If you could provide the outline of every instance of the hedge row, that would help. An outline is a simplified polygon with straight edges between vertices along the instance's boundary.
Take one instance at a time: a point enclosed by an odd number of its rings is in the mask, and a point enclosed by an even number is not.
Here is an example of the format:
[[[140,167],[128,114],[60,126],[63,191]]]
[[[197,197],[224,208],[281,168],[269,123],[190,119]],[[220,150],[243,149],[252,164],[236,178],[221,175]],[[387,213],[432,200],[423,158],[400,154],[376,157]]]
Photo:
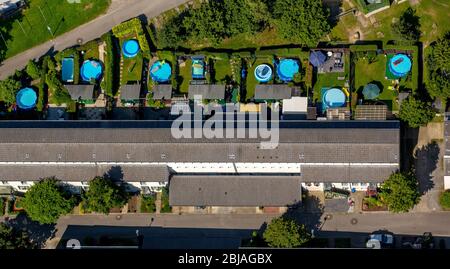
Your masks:
[[[106,43],[106,50],[105,61],[104,65],[105,65],[104,79],[102,83],[102,87],[105,92],[106,96],[114,97],[114,93],[116,92],[117,88],[116,73],[115,71],[118,65],[117,60],[118,58],[116,54],[115,44],[113,38],[114,38],[111,32],[109,32],[102,36],[102,40]]]
[[[135,34],[139,43],[141,50],[145,53],[150,53],[150,50],[147,38],[141,21],[139,18],[135,18],[118,25],[114,27],[113,26],[112,32],[116,37],[121,38],[127,37],[127,36]]]
[[[303,52],[301,48],[281,48],[279,49],[262,49],[256,52],[256,56],[270,56],[268,57],[274,56],[295,57],[299,57]]]
[[[374,51],[378,50],[378,46],[376,45],[351,45],[350,47],[350,51],[352,52],[369,51]]]

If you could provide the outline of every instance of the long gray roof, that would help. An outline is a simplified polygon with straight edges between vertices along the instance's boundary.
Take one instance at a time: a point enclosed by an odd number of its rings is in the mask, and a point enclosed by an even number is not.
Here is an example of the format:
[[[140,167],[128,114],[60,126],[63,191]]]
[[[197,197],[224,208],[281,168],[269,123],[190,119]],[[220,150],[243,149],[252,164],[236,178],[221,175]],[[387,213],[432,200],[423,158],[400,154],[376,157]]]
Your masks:
[[[168,167],[164,165],[133,165],[129,164],[125,165],[86,164],[52,164],[54,165],[46,164],[45,166],[33,164],[20,165],[8,164],[0,164],[0,180],[5,181],[36,181],[48,177],[55,177],[60,180],[64,181],[73,182],[87,181],[99,176],[107,175],[114,180],[122,180],[128,182],[138,182],[142,181],[157,182],[167,182],[169,175]]]
[[[294,204],[301,201],[301,184],[299,176],[173,176],[170,181],[169,188],[169,204],[173,206],[285,206]]]
[[[133,84],[135,85],[124,85],[120,87],[120,98],[123,100],[136,100],[140,99],[140,97],[141,85],[137,84]]]
[[[201,95],[203,99],[207,99],[211,100],[216,99],[220,99],[220,100],[225,98],[225,85],[215,85],[203,84],[201,85],[189,85],[189,99],[194,99],[196,95]]]
[[[283,84],[261,84],[256,86],[255,91],[254,99],[274,99],[278,100],[285,99],[290,99],[292,96],[292,88],[287,85]]]
[[[155,86],[154,85],[153,91],[152,89],[153,94],[152,98],[155,100],[162,100],[160,99],[170,100],[172,97],[172,85],[170,84],[160,84]]]
[[[84,85],[64,85],[68,91],[71,97],[71,99],[77,101],[81,99],[82,100],[91,100],[95,97],[93,96],[94,92],[94,85],[88,84]]]
[[[266,139],[245,139],[241,138],[227,139],[176,139],[172,137],[171,130],[167,128],[121,128],[119,123],[114,127],[92,128],[3,128],[0,122],[0,162],[228,162],[267,162],[310,163],[314,162],[329,163],[355,162],[360,163],[399,163],[399,146],[400,140],[398,128],[280,128],[280,143],[276,149],[269,150],[260,148],[260,142]]]
[[[393,166],[351,166],[347,165],[337,166],[325,166],[303,165],[301,168],[301,172],[302,182],[316,182],[341,183],[358,183],[362,182],[371,183],[380,183],[384,181],[394,172],[399,169],[399,167]]]

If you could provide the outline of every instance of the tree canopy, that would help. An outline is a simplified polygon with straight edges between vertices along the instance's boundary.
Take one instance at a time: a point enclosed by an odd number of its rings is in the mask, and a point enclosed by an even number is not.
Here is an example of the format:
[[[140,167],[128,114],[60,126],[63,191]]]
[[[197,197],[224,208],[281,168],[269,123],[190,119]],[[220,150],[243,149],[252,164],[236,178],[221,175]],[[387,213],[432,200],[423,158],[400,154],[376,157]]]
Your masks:
[[[289,248],[298,247],[308,242],[311,238],[310,234],[306,230],[305,226],[298,224],[295,220],[289,219],[283,217],[279,217],[272,220],[264,232],[263,237],[264,239],[270,247],[285,248]]]
[[[392,24],[392,28],[393,32],[398,34],[402,39],[409,41],[419,41],[421,33],[420,27],[421,27],[420,21],[420,17],[416,15],[416,10],[410,7],[405,10],[405,11],[400,17],[399,21]]]
[[[15,229],[9,226],[4,223],[0,223],[0,250],[15,249],[31,249],[37,247],[31,241],[29,237],[27,232],[21,230]]]
[[[101,213],[108,214],[112,208],[117,207],[122,207],[126,203],[128,199],[128,195],[122,187],[117,185],[109,179],[104,177],[97,177],[90,181],[88,190],[83,196],[83,201],[88,210],[95,212]]]
[[[403,121],[407,123],[409,127],[416,128],[425,125],[433,119],[435,115],[435,113],[432,109],[430,104],[419,100],[414,98],[410,96],[402,102],[400,107],[399,118]]]
[[[11,77],[4,80],[0,81],[0,101],[2,101],[6,103],[7,104],[13,104],[15,101],[17,92],[19,91],[21,87],[21,83],[13,78],[12,79]]]
[[[47,178],[49,179],[44,179],[35,184],[27,191],[23,200],[23,206],[28,215],[32,220],[37,221],[42,224],[51,224],[56,222],[60,216],[67,214],[72,210],[75,204],[75,198],[71,197],[68,193],[64,191],[62,186],[59,185],[59,181],[53,178]]]
[[[166,21],[158,33],[160,45],[164,47],[175,47],[188,40],[202,41],[206,40],[217,43],[225,38],[234,36],[243,33],[253,33],[261,27],[265,25],[263,21],[267,19],[267,16],[261,16],[261,12],[267,12],[264,8],[254,4],[255,0],[218,0],[216,1],[206,1],[196,8],[192,7],[184,11],[179,15],[173,17]]]
[[[446,99],[450,97],[450,33],[447,33],[445,36],[437,40],[431,47],[431,52],[427,60],[427,64],[429,73],[429,78],[426,86],[429,93],[432,97],[438,97]]]
[[[286,39],[298,44],[311,46],[315,46],[322,36],[330,31],[330,26],[327,20],[330,12],[324,8],[321,0],[274,0],[273,15],[275,23],[280,35]]]
[[[396,212],[407,212],[415,206],[420,200],[420,194],[418,190],[418,183],[416,178],[410,173],[402,173],[398,172],[393,174],[382,184],[380,193],[380,197],[383,202],[388,206],[389,210]]]

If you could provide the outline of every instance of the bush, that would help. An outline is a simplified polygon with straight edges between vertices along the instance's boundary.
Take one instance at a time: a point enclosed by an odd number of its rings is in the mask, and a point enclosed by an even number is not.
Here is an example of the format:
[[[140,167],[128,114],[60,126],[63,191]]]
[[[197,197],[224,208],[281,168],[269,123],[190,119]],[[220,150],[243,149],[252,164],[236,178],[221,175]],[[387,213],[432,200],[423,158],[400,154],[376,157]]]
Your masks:
[[[263,237],[264,239],[270,247],[284,248],[288,248],[299,247],[305,244],[311,239],[311,235],[306,231],[306,226],[298,224],[295,220],[289,219],[283,217],[279,217],[272,220],[264,232]]]
[[[114,37],[110,31],[102,37],[102,38],[106,44],[105,66],[104,79],[101,86],[105,92],[107,96],[114,97],[114,95],[117,91],[118,87],[117,79],[119,75],[116,71],[119,64],[117,60],[120,57],[116,53],[117,49],[116,44]]]
[[[448,210],[450,210],[450,191],[448,190],[441,194],[439,202],[443,209]]]
[[[156,206],[155,204],[156,198],[154,194],[147,196],[142,196],[141,205],[141,212],[144,213],[154,213],[156,210]]]
[[[36,63],[32,60],[30,60],[27,65],[26,67],[26,71],[29,76],[34,80],[35,80],[39,78],[41,74],[40,69]]]
[[[114,27],[113,26],[112,33],[118,38],[122,38],[133,35],[136,35],[141,49],[144,54],[148,53],[151,51],[150,50],[147,38],[141,20],[138,18],[134,18],[130,20],[118,25]]]
[[[433,119],[436,113],[432,109],[430,104],[426,103],[414,98],[414,97],[410,96],[405,100],[402,103],[400,107],[399,118],[403,121],[407,123],[410,127],[415,128],[425,125]]]
[[[170,213],[172,210],[169,204],[169,191],[168,187],[164,187],[162,190],[161,197],[161,213]]]
[[[418,182],[412,173],[402,173],[398,172],[391,175],[387,180],[382,183],[381,188],[380,194],[379,194],[381,201],[387,205],[389,210],[395,212],[407,212],[415,206],[420,200],[420,194],[418,190]]]

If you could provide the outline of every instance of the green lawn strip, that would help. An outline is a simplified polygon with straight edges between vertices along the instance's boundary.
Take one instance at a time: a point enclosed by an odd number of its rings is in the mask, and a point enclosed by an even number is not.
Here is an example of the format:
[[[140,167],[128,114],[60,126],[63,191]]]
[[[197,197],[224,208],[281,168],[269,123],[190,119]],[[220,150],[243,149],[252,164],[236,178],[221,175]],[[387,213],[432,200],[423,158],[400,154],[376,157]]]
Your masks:
[[[191,69],[192,67],[192,61],[189,57],[185,62],[183,66],[179,66],[179,70],[178,79],[180,83],[179,84],[179,91],[182,93],[188,93],[190,82],[192,79]]]
[[[226,82],[231,80],[232,78],[232,72],[229,59],[228,57],[226,58],[217,58],[213,60],[214,62],[214,72],[215,74],[212,83],[219,84],[226,84]]]
[[[70,3],[66,0],[31,0],[30,7],[24,10],[19,18],[12,18],[1,23],[0,28],[7,42],[6,58],[11,57],[30,48],[49,40],[53,38],[47,27],[47,22],[52,31],[54,36],[60,35],[76,27],[93,19],[107,10],[111,1],[109,0],[99,0],[83,1],[80,3]],[[4,42],[0,42],[0,46],[4,46]],[[39,10],[39,6],[43,13]]]
[[[135,83],[139,81],[140,82],[142,78],[143,58],[141,51],[140,53],[139,51],[138,55],[133,58],[124,58],[123,61],[123,68],[122,72],[121,85],[129,84],[127,83],[129,82],[133,82]]]

